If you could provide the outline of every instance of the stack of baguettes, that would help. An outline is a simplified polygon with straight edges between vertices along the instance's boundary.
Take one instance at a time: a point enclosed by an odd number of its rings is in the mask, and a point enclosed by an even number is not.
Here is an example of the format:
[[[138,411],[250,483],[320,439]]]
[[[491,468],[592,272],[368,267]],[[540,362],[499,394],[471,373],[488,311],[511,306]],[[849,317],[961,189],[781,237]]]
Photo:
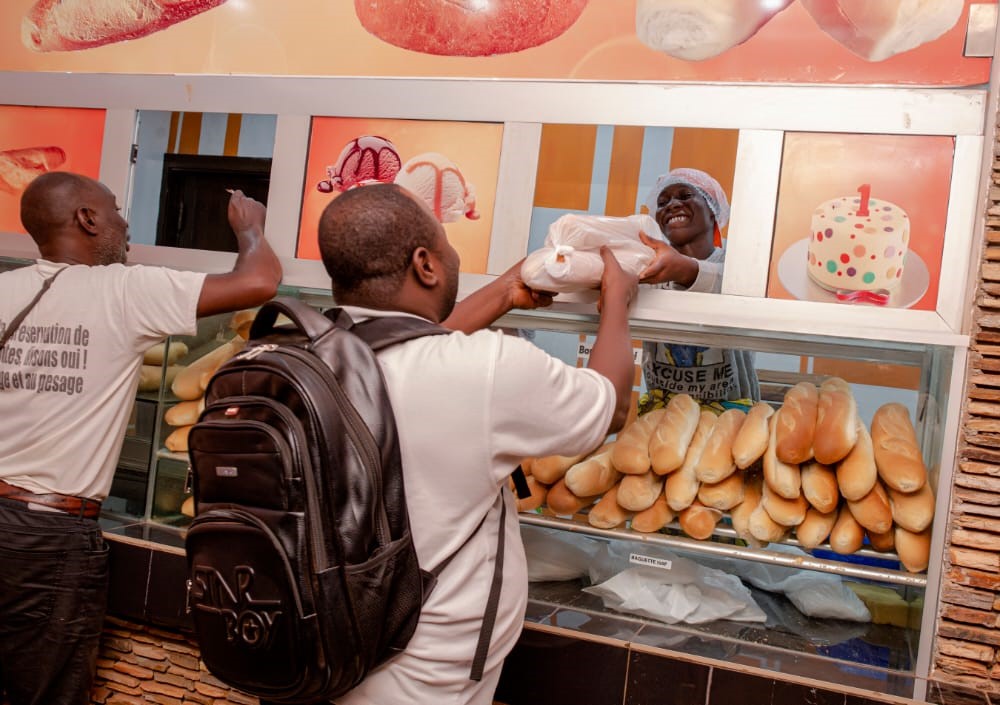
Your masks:
[[[778,410],[761,401],[746,412],[732,408],[719,415],[703,410],[689,395],[677,395],[664,407],[640,417],[620,432],[615,440],[584,456],[533,458],[523,461],[533,496],[518,503],[522,512],[544,505],[556,515],[573,515],[587,508],[587,520],[597,528],[614,528],[629,522],[633,531],[656,532],[676,518],[685,534],[697,539],[708,539],[726,512],[736,533],[750,545],[758,547],[794,536],[807,551],[827,542],[833,551],[847,555],[861,548],[866,538],[876,551],[895,551],[907,571],[926,570],[935,500],[907,408],[897,403],[884,404],[873,416],[870,432],[859,418],[851,387],[841,378],[827,378],[819,387],[807,381],[790,388]]]

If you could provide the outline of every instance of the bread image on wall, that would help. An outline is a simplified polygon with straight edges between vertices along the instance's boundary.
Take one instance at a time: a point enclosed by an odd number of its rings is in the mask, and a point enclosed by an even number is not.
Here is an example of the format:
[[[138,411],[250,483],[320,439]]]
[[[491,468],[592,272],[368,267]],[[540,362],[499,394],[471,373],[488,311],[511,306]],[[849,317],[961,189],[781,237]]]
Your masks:
[[[549,42],[562,34],[575,23],[587,4],[586,0],[432,0],[355,0],[356,14],[364,29],[381,40],[401,48],[428,54],[451,56],[487,56],[517,52]]]
[[[773,17],[789,5],[792,0],[636,0],[636,32],[639,39],[649,47],[679,59],[698,61],[714,57],[746,41]]]
[[[800,0],[821,29],[856,55],[871,62],[882,61],[892,56],[915,48],[939,37],[957,23],[964,7],[964,0]]]
[[[8,149],[0,151],[0,191],[13,194],[18,194],[35,178],[43,173],[56,169],[66,162],[66,152],[58,146],[40,146],[34,147]]]
[[[142,37],[164,29],[222,4],[227,0],[37,0],[23,18],[21,30],[22,41],[28,48],[41,52],[81,50]]]

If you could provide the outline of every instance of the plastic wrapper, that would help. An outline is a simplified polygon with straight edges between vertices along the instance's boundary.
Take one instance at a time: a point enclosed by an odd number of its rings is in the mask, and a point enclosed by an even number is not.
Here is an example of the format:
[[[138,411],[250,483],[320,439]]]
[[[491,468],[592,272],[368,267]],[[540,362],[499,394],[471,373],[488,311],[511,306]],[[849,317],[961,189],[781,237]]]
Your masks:
[[[543,247],[528,255],[522,264],[521,277],[527,286],[536,290],[563,293],[599,288],[603,272],[603,261],[600,254],[601,246],[608,245],[624,271],[638,276],[652,260],[655,253],[638,238],[640,230],[649,237],[662,240],[661,230],[650,215],[632,215],[624,217],[614,217],[574,214],[565,214],[555,221],[550,227]]]
[[[584,536],[566,532],[524,525],[520,528],[527,561],[529,582],[574,580],[588,576],[591,563],[601,546],[601,542]]]

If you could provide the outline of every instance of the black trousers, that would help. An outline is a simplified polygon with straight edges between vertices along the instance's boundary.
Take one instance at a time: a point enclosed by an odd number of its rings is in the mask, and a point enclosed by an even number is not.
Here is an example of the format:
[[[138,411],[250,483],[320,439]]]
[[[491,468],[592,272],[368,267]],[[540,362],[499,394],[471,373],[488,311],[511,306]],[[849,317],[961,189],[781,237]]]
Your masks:
[[[107,601],[108,551],[96,520],[75,518],[61,513],[30,510],[24,503],[0,498],[0,694],[4,694],[11,705],[84,705],[90,702],[90,693]]]

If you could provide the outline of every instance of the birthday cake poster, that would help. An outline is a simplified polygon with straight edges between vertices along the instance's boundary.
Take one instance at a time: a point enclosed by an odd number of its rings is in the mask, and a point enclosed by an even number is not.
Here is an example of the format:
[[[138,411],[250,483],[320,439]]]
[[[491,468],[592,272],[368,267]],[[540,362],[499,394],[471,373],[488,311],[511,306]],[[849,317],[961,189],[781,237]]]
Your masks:
[[[863,135],[788,133],[785,138],[767,297],[922,310],[936,310],[955,139],[943,136]]]

